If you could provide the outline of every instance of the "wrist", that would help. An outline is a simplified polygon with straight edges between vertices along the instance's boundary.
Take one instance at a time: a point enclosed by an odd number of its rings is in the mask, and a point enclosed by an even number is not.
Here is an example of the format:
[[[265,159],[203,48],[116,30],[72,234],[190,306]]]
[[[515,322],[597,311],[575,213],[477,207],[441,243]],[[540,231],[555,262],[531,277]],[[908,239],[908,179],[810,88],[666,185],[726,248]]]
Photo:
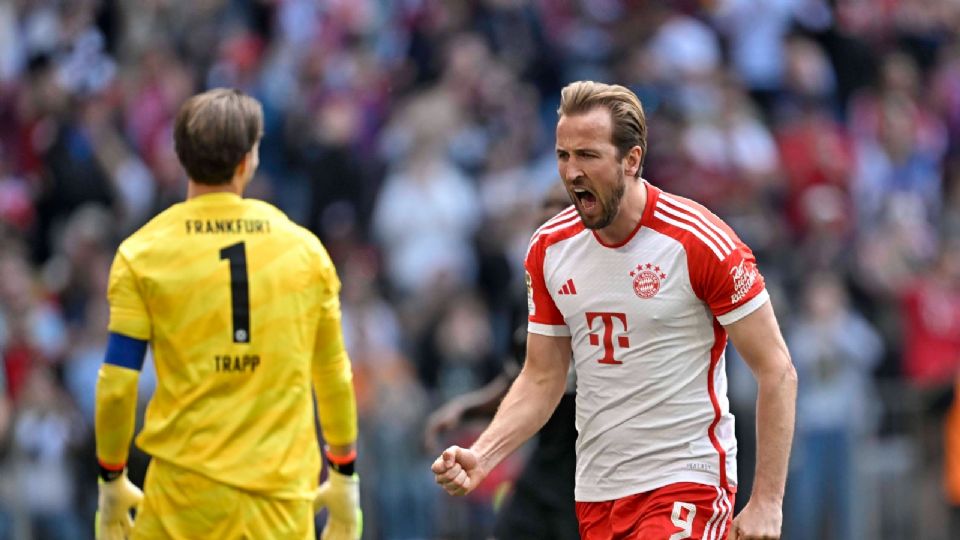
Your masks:
[[[125,472],[125,463],[117,464],[108,464],[98,460],[98,476],[101,481],[106,482],[111,482],[121,477]]]
[[[748,502],[765,509],[776,508],[782,507],[783,499],[783,495],[778,496],[769,494],[753,492]]]
[[[475,474],[479,473],[479,478],[481,479],[485,478],[490,470],[495,467],[499,461],[494,461],[492,457],[485,452],[472,446],[469,450],[474,453],[477,460],[477,465],[475,469]]]
[[[328,447],[324,452],[327,463],[330,469],[342,475],[349,477],[353,476],[355,472],[355,465],[357,453],[355,449],[351,449],[347,454],[333,454]]]

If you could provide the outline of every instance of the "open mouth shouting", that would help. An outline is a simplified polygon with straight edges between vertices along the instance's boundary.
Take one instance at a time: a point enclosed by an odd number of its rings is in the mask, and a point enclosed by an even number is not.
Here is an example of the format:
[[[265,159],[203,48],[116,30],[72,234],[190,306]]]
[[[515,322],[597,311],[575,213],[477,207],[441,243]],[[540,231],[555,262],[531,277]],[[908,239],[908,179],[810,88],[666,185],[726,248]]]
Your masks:
[[[576,200],[581,211],[587,213],[592,213],[598,208],[598,200],[595,194],[585,188],[579,187],[573,187],[572,192]]]

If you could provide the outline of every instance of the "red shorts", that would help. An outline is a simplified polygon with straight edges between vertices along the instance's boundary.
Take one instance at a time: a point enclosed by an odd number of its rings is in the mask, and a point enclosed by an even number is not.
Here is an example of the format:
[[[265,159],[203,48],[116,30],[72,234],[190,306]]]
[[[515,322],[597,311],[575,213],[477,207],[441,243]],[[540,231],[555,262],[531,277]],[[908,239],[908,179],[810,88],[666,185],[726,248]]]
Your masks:
[[[734,493],[719,487],[693,483],[675,483],[647,492],[632,495],[611,501],[591,502],[575,502],[581,538],[585,540],[678,540],[682,539],[705,540],[725,540],[733,517]]]

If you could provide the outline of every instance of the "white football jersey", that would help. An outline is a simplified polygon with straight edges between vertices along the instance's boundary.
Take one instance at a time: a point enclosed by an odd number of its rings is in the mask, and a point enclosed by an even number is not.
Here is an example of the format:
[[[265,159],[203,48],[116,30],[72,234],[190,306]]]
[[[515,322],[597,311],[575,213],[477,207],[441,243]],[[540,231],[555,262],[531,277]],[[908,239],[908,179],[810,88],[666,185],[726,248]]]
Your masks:
[[[530,332],[550,336],[571,336],[577,383],[577,450],[576,501],[609,501],[677,482],[692,482],[736,489],[736,445],[733,416],[729,410],[724,352],[727,336],[723,326],[741,319],[769,301],[763,279],[757,269],[754,256],[727,225],[700,204],[663,192],[644,181],[648,199],[640,223],[628,239],[617,245],[605,245],[593,231],[585,228],[572,205],[534,232],[526,259]]]

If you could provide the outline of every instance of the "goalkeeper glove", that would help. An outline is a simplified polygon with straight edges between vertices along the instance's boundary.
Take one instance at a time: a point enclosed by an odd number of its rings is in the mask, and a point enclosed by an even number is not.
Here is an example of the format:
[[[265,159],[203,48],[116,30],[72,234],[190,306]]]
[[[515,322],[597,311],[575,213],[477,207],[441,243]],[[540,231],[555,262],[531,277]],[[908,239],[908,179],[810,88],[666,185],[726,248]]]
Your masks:
[[[134,521],[130,514],[130,510],[137,508],[143,497],[142,491],[130,481],[125,471],[112,480],[106,481],[100,478],[99,485],[98,510],[96,515],[95,534],[97,540],[124,540],[130,537]]]
[[[325,506],[328,510],[328,518],[321,535],[321,540],[358,540],[362,532],[362,515],[359,499],[359,479],[357,474],[347,475],[331,470],[327,480],[317,488],[314,501],[314,510],[318,511]]]

